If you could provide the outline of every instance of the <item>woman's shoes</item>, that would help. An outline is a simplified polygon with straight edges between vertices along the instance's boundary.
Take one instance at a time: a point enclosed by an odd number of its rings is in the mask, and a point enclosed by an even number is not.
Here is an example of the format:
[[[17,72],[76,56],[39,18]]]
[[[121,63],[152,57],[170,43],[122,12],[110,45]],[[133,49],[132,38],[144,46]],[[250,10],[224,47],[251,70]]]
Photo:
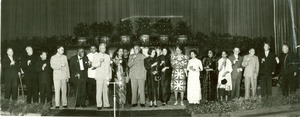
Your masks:
[[[181,106],[184,106],[184,104],[182,100],[181,102]]]
[[[153,102],[151,100],[150,102],[150,106],[148,107],[152,107],[153,106]]]
[[[154,102],[154,107],[157,107],[156,100]]]
[[[178,101],[175,101],[174,105],[177,105],[178,103]]]

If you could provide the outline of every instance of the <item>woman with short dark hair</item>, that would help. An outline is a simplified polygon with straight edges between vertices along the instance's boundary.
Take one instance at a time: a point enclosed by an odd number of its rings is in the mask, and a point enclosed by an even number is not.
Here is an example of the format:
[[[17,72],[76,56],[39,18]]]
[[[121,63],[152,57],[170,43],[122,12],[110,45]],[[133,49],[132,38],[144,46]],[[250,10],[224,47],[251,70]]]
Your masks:
[[[214,52],[211,50],[210,50],[206,53],[208,54],[203,60],[204,74],[204,78],[202,83],[203,87],[202,94],[204,100],[209,101],[215,101],[216,99],[217,91],[216,86],[217,88],[217,83],[218,79],[217,74],[217,68],[216,63],[217,61],[215,57],[214,56]]]

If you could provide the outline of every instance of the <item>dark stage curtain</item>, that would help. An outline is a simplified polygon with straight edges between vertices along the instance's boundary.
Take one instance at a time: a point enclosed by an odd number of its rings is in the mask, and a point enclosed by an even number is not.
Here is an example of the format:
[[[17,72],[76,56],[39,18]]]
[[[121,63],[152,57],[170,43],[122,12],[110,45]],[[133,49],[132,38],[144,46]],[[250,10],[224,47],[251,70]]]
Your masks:
[[[120,19],[132,16],[143,16],[147,15],[152,16],[162,16],[169,15],[184,16],[180,19],[174,19],[173,21],[183,20],[189,22],[194,32],[200,31],[206,34],[213,31],[219,33],[229,33],[233,35],[239,35],[253,37],[258,37],[263,36],[267,37],[274,36],[274,0],[2,0],[2,39],[13,39],[17,37],[47,36],[60,35],[73,35],[73,28],[77,23],[82,22],[91,23],[105,21],[111,21],[116,24],[120,21]],[[281,42],[290,40],[291,35],[290,20],[287,0],[275,0],[276,4],[275,6],[276,12],[275,16],[276,20],[276,35]],[[300,0],[293,0],[295,4],[294,6],[295,22],[299,28],[299,18]],[[299,38],[299,29],[297,32]]]

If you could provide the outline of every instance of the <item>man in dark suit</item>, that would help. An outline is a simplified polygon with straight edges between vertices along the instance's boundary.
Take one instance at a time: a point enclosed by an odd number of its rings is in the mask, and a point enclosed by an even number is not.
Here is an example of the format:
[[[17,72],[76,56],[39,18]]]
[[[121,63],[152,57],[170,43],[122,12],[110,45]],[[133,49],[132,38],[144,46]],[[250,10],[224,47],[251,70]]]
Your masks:
[[[241,50],[237,47],[235,47],[233,51],[234,54],[230,56],[229,57],[230,62],[231,60],[232,66],[232,70],[231,74],[232,82],[232,88],[231,97],[232,99],[237,98],[241,97],[240,96],[240,84],[242,76],[243,66],[242,68],[243,57],[242,57],[239,55],[240,51]]]
[[[10,99],[11,96],[12,98],[12,100],[17,100],[18,95],[17,90],[18,92],[18,78],[20,74],[20,68],[19,63],[14,55],[13,50],[12,48],[8,48],[7,51],[7,56],[4,56],[1,61],[3,66],[2,65],[3,69],[5,86],[5,99]]]
[[[275,72],[276,66],[275,55],[274,53],[270,51],[270,47],[269,43],[264,43],[264,52],[259,55],[260,68],[259,75],[261,82],[260,80],[261,91],[261,95],[262,97],[267,96],[271,96],[272,94],[272,76]]]
[[[284,96],[288,96],[290,94],[296,93],[295,92],[297,88],[297,77],[296,79],[297,72],[297,68],[296,59],[297,59],[296,55],[292,52],[289,51],[289,48],[285,43],[282,47],[282,49],[283,53],[281,54],[279,60],[280,70],[282,85],[281,83],[282,92]]]
[[[33,98],[33,102],[35,103],[38,102],[38,81],[36,73],[36,68],[35,70],[36,64],[35,66],[37,59],[35,55],[33,55],[33,50],[31,46],[27,46],[25,49],[27,54],[23,57],[21,64],[22,64],[22,69],[24,73],[24,77],[27,91],[27,103],[31,103]]]
[[[52,68],[50,66],[50,61],[51,60],[47,59],[47,52],[43,51],[40,55],[40,59],[36,62],[36,69],[38,76],[39,85],[40,93],[40,101],[43,105],[45,102],[45,97],[47,97],[47,103],[50,103],[51,105],[52,97],[52,92],[51,87],[52,89],[52,80],[53,80],[51,76],[52,72]]]
[[[85,103],[86,95],[86,82],[88,75],[87,77],[87,72],[89,63],[88,63],[89,61],[87,57],[86,55],[85,57],[84,49],[79,47],[77,55],[71,57],[70,62],[70,67],[71,77],[74,84],[77,98],[76,103],[76,107],[82,106],[80,107],[86,107]]]

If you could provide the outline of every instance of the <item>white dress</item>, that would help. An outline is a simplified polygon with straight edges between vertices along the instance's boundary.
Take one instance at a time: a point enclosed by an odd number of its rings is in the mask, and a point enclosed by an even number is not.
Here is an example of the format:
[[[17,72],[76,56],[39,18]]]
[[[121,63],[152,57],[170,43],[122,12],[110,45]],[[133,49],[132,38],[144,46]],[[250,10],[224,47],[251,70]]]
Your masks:
[[[226,58],[227,59],[221,58],[218,62],[218,68],[219,72],[218,79],[218,83],[217,88],[225,88],[226,91],[231,91],[232,89],[232,83],[231,76],[232,68],[232,64],[230,60]],[[221,81],[224,79],[228,80],[227,81],[227,83],[225,84],[221,84]],[[223,75],[226,71],[230,72],[226,74],[224,78]],[[227,61],[224,63],[226,64],[222,65],[225,60]]]
[[[187,92],[187,98],[189,102],[189,103],[194,104],[199,104],[201,99],[201,92],[200,77],[200,71],[204,70],[203,69],[202,63],[199,59],[195,58],[194,59],[190,59],[188,62],[187,70],[189,71],[188,74]],[[194,68],[195,70],[195,71],[193,70]],[[192,66],[192,70],[191,68]]]

